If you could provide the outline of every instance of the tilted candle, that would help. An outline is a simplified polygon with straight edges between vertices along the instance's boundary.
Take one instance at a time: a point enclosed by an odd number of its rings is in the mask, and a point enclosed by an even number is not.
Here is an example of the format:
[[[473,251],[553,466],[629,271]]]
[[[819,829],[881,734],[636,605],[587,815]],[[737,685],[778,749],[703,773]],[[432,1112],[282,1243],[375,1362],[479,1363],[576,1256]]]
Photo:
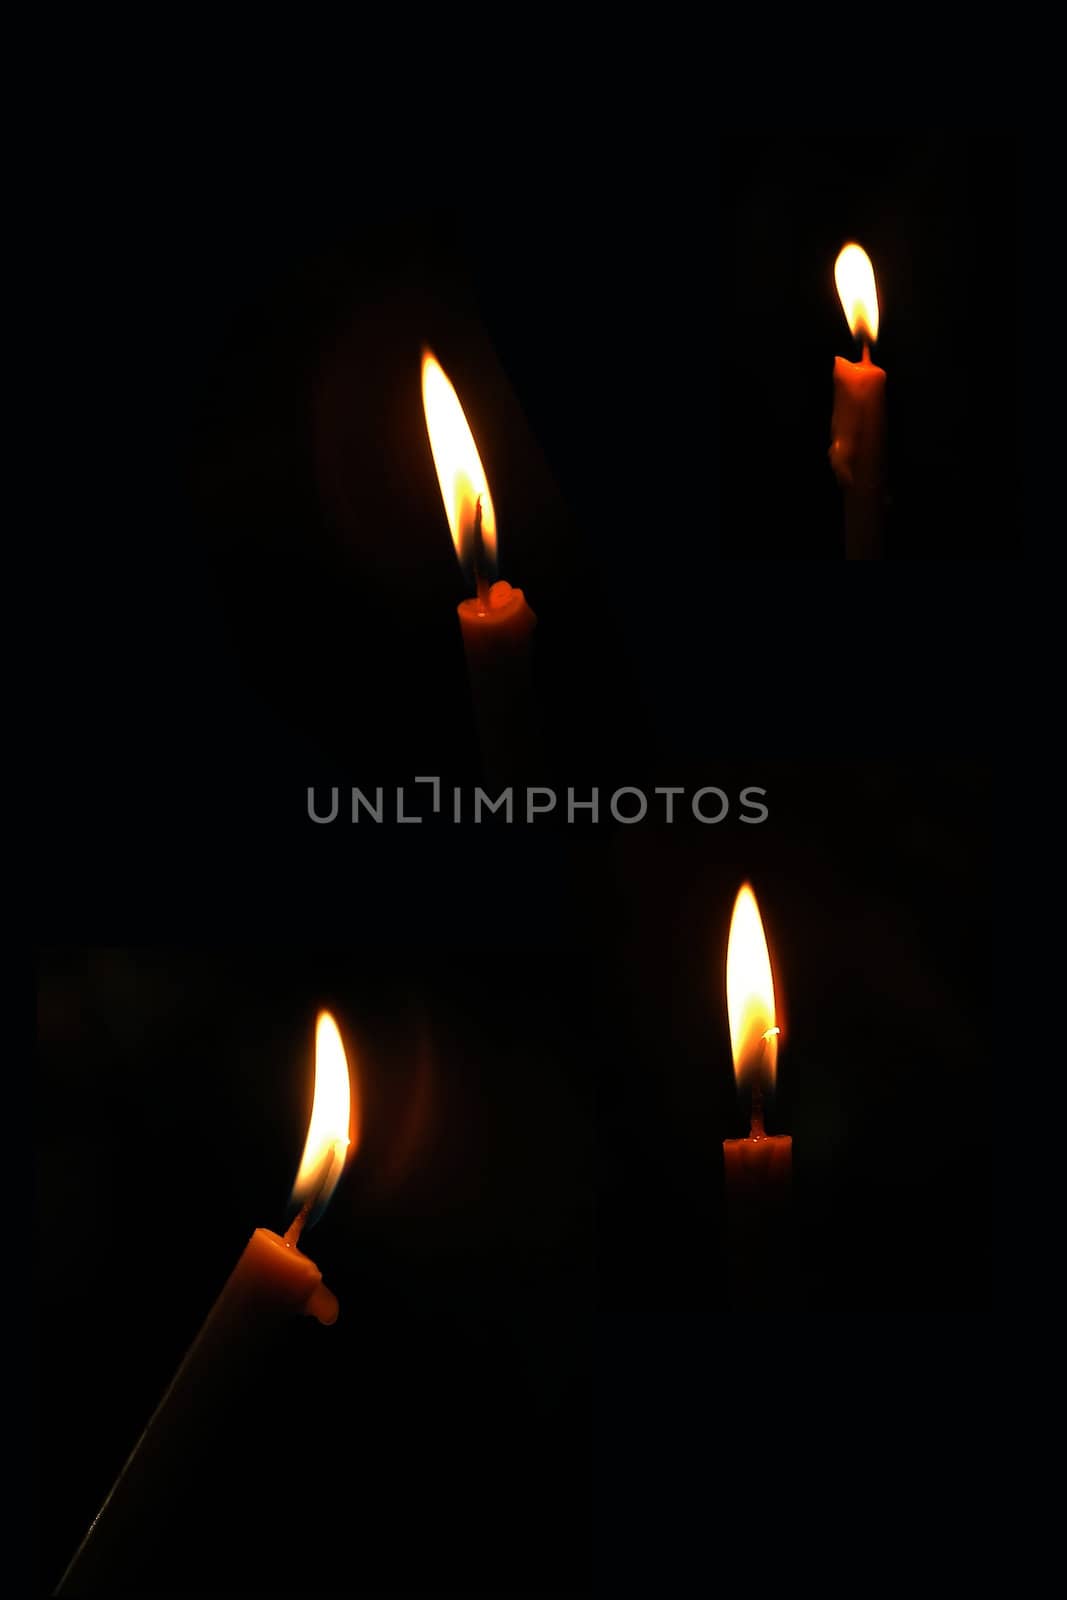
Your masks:
[[[316,1023],[314,1100],[305,1148],[291,1200],[300,1207],[285,1236],[257,1228],[61,1580],[56,1594],[87,1594],[124,1586],[130,1577],[124,1547],[133,1534],[143,1544],[150,1518],[160,1516],[182,1474],[183,1456],[224,1400],[243,1362],[267,1330],[291,1316],[304,1313],[327,1325],[336,1321],[339,1307],[316,1265],[297,1248],[302,1230],[321,1214],[342,1173],[350,1150],[359,1142],[358,1096],[354,1096],[343,1043],[333,1016],[322,1011]]]
[[[486,775],[504,782],[528,776],[536,745],[536,724],[531,675],[531,647],[536,618],[521,589],[495,580],[497,543],[496,515],[480,455],[453,385],[431,352],[426,350],[422,362],[423,404],[430,444],[449,526],[459,562],[473,579],[476,595],[460,603],[458,610]]]

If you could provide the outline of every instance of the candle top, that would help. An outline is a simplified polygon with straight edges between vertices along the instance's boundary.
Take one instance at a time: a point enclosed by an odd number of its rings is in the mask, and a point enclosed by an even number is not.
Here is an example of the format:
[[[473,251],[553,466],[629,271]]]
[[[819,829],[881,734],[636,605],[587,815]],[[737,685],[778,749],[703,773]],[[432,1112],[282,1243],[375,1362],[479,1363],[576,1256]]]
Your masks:
[[[504,580],[498,580],[488,590],[488,605],[479,598],[470,598],[461,602],[458,609],[464,624],[471,622],[489,628],[508,628],[520,615],[530,626],[535,619],[527,604],[522,588],[514,588]]]
[[[850,360],[846,357],[838,355],[835,358],[835,375],[854,385],[859,384],[877,385],[884,382],[886,374],[883,368],[868,358],[857,361]]]
[[[322,1281],[321,1272],[314,1262],[295,1246],[271,1230],[260,1228],[255,1230],[238,1265],[235,1276],[245,1288],[259,1300],[314,1317],[326,1326],[336,1322],[339,1312],[338,1300]]]

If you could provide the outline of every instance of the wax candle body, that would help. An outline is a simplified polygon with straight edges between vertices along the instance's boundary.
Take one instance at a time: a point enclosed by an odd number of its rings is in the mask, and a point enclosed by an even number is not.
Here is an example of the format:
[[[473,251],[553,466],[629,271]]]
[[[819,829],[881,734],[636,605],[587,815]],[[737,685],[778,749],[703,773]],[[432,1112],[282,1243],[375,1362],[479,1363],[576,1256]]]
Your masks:
[[[789,1301],[789,1206],[792,1164],[792,1136],[762,1134],[723,1142],[727,1213],[727,1247],[730,1306],[736,1310],[782,1309]]]
[[[870,361],[866,348],[862,362],[854,363],[837,356],[834,366],[834,397],[829,458],[844,495],[846,559],[878,559],[882,555],[885,503],[885,371]]]
[[[791,1177],[792,1153],[792,1137],[787,1135],[763,1136],[723,1141],[727,1194],[740,1201],[741,1197],[769,1197],[789,1188]]]
[[[487,605],[474,598],[463,601],[458,608],[485,774],[491,782],[509,784],[531,777],[537,762],[538,736],[532,677],[532,634],[537,621],[522,592],[499,580],[490,587]]]
[[[328,1324],[336,1320],[339,1306],[313,1261],[272,1231],[261,1229],[255,1231],[62,1579],[56,1594],[75,1595],[150,1586],[140,1570],[151,1554],[155,1538],[187,1478],[192,1449],[210,1430],[218,1409],[273,1329],[300,1311]]]

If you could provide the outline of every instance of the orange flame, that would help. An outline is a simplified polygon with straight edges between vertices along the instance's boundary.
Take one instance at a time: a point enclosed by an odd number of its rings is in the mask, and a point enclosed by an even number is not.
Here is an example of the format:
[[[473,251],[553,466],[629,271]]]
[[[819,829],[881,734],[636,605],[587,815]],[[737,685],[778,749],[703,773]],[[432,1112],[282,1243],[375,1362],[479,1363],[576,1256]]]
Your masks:
[[[856,243],[848,243],[841,250],[835,264],[835,281],[843,309],[854,338],[865,338],[873,343],[877,340],[879,328],[879,304],[872,262],[865,250]]]
[[[321,1011],[316,1024],[314,1097],[304,1152],[292,1192],[291,1203],[301,1205],[310,1201],[313,1215],[322,1212],[342,1174],[349,1151],[359,1144],[359,1113],[358,1096],[354,1097],[346,1054],[337,1024],[330,1013]]]
[[[476,508],[480,497],[482,514],[482,545],[489,567],[495,571],[496,553],[496,519],[485,473],[474,439],[454,387],[431,352],[425,350],[422,362],[422,393],[428,436],[447,517],[458,559],[465,568],[472,562]]]
[[[735,1075],[739,1085],[754,1077],[765,1087],[773,1089],[776,1076],[777,1054],[780,1031],[776,1023],[774,987],[768,947],[755,896],[750,885],[745,883],[739,891],[734,906],[729,936],[726,967],[727,1004]]]

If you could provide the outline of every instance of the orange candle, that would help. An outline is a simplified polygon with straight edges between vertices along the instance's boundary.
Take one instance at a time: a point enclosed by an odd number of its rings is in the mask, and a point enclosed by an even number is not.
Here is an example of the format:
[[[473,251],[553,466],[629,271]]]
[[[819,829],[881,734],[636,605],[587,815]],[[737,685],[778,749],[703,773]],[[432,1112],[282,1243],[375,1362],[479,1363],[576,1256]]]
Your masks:
[[[183,1457],[215,1409],[223,1404],[245,1361],[266,1329],[295,1314],[308,1314],[327,1326],[337,1320],[339,1305],[314,1262],[297,1247],[302,1231],[320,1216],[342,1173],[350,1150],[358,1141],[358,1101],[354,1100],[346,1055],[337,1025],[329,1012],[320,1013],[316,1027],[314,1100],[307,1138],[291,1201],[300,1208],[284,1237],[267,1229],[256,1229],[62,1578],[56,1594],[79,1594],[106,1591],[128,1579],[138,1549],[150,1548],[153,1519],[160,1517],[182,1479]]]
[[[835,282],[853,338],[862,340],[862,357],[858,363],[835,357],[834,392],[829,459],[844,495],[846,559],[876,559],[881,557],[885,506],[885,407],[886,373],[871,360],[870,345],[876,342],[879,329],[879,303],[871,260],[858,244],[846,244],[835,263]]]
[[[776,1019],[774,984],[766,938],[753,890],[745,883],[736,897],[730,929],[726,968],[727,1005],[736,1083],[750,1110],[749,1136],[723,1142],[732,1292],[735,1303],[748,1308],[774,1304],[780,1292],[781,1251],[792,1170],[792,1141],[789,1135],[768,1135],[764,1127],[763,1098],[774,1089],[781,1031]]]
[[[427,349],[422,362],[422,394],[429,441],[455,551],[476,592],[458,608],[483,761],[488,777],[505,782],[528,775],[536,748],[536,723],[532,684],[532,634],[537,620],[521,589],[497,579],[497,518],[480,455],[455,389],[434,356]]]

